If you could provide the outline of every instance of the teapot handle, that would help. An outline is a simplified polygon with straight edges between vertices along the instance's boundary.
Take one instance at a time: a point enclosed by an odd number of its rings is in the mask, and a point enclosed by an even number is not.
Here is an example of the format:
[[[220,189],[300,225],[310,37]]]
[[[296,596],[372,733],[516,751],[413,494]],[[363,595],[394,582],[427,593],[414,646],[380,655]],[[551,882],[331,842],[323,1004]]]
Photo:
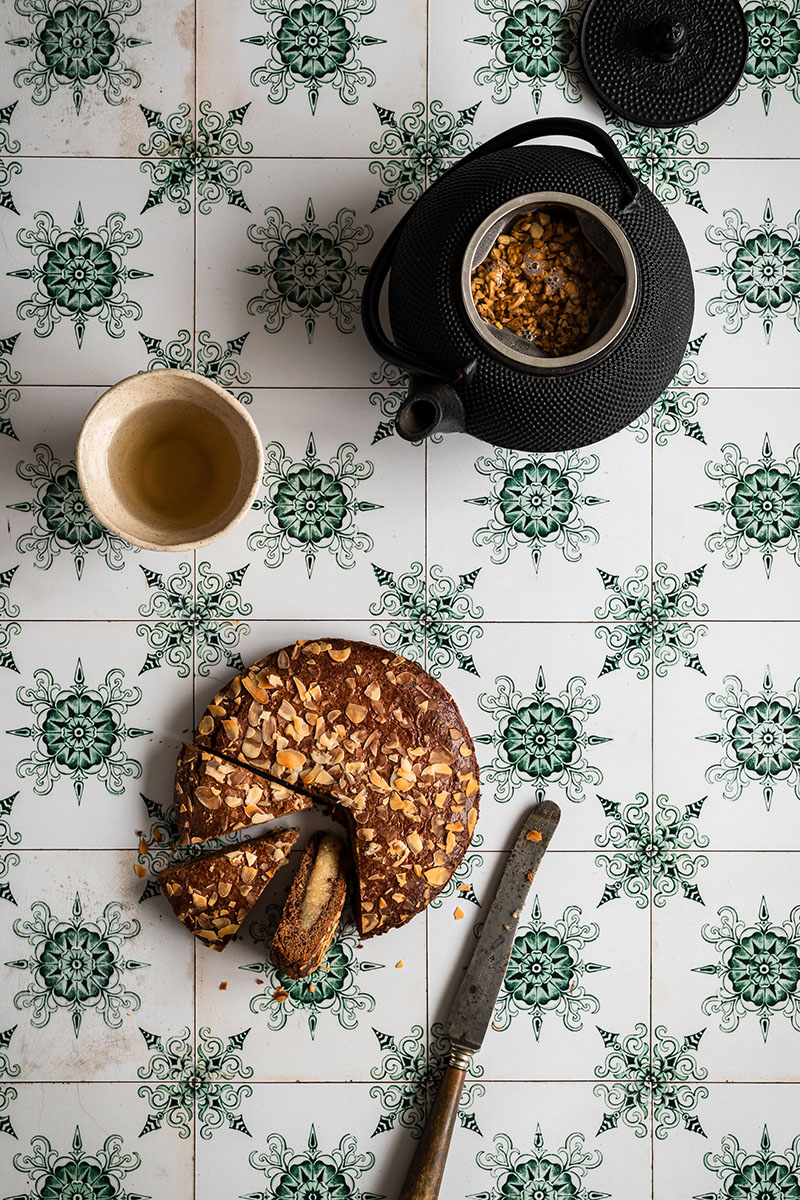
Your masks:
[[[529,120],[502,132],[458,160],[453,169],[457,169],[488,154],[515,146],[535,138],[563,135],[587,142],[593,146],[618,176],[622,185],[624,204],[620,212],[626,213],[640,202],[640,183],[633,174],[612,138],[601,128],[587,121],[565,117],[550,117]]]

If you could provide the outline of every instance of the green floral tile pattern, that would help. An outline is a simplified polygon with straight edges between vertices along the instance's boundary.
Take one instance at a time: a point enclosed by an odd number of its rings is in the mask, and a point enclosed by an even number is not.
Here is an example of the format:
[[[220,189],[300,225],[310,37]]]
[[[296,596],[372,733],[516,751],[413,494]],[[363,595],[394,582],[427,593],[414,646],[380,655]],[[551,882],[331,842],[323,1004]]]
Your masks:
[[[760,458],[748,459],[737,444],[725,443],[721,448],[722,461],[706,463],[705,472],[709,479],[719,483],[723,493],[722,498],[697,505],[699,509],[722,514],[722,529],[709,534],[705,544],[710,552],[723,551],[723,565],[731,569],[738,567],[750,550],[760,553],[768,579],[776,554],[784,551],[800,567],[800,442],[783,462],[776,460],[769,435],[765,434]]]
[[[492,27],[490,32],[467,38],[468,42],[487,48],[490,54],[489,61],[475,72],[475,84],[491,88],[492,99],[499,104],[507,102],[519,86],[530,91],[534,112],[538,114],[545,86],[552,84],[571,104],[581,100],[581,74],[575,35],[583,6],[576,0],[510,0],[474,0],[475,11],[488,17]]]
[[[656,563],[652,578],[646,565],[639,566],[633,575],[621,582],[620,577],[598,569],[607,597],[605,603],[595,609],[595,616],[602,621],[612,620],[614,624],[597,626],[596,636],[605,641],[609,651],[600,672],[601,677],[624,666],[633,669],[639,679],[648,679],[652,662],[656,676],[664,677],[670,668],[678,663],[704,674],[704,669],[695,650],[699,640],[707,631],[707,627],[698,623],[697,618],[708,614],[708,606],[699,599],[696,589],[702,581],[705,565],[679,576],[669,571],[666,563]]]
[[[11,648],[13,638],[21,633],[21,627],[15,618],[20,616],[20,606],[11,600],[7,594],[18,568],[16,566],[0,573],[0,629],[0,666],[13,671],[18,671]]]
[[[13,923],[14,934],[30,945],[30,956],[6,962],[7,966],[26,972],[32,977],[28,987],[14,995],[14,1006],[21,1010],[31,1009],[31,1024],[37,1028],[45,1027],[60,1009],[69,1011],[75,1038],[79,1036],[83,1019],[89,1010],[95,1010],[109,1029],[120,1029],[125,1013],[137,1011],[142,1001],[138,994],[126,988],[127,972],[150,965],[125,956],[128,943],[139,934],[141,928],[139,920],[125,918],[123,905],[116,901],[108,902],[98,920],[86,919],[80,895],[76,893],[70,916],[60,920],[43,900],[32,902],[30,920],[20,918]]]
[[[65,687],[60,685],[48,669],[40,668],[33,672],[34,686],[21,686],[17,691],[17,702],[30,710],[35,724],[7,731],[15,736],[33,741],[31,755],[16,762],[16,771],[20,779],[35,778],[34,791],[46,795],[63,776],[71,778],[76,798],[80,804],[87,777],[97,777],[110,795],[123,795],[126,779],[140,777],[142,764],[126,754],[126,739],[147,736],[152,730],[129,727],[123,723],[125,716],[141,699],[141,689],[124,687],[124,672],[116,667],[108,671],[103,682],[94,688],[88,687],[80,658],[78,658],[72,682]]]
[[[493,563],[505,563],[516,546],[524,546],[530,553],[534,571],[538,571],[543,551],[548,545],[558,548],[567,562],[578,562],[586,546],[598,543],[598,530],[585,522],[582,509],[605,503],[604,499],[581,492],[586,478],[597,471],[600,462],[596,455],[573,451],[551,455],[523,456],[514,451],[497,448],[492,456],[479,456],[474,463],[476,472],[492,481],[489,495],[470,498],[466,502],[492,511],[487,522],[473,534],[475,546],[491,546],[491,558]]]
[[[70,1197],[90,1197],[94,1200],[150,1200],[150,1198],[128,1190],[125,1178],[140,1167],[141,1160],[137,1152],[125,1152],[123,1138],[115,1133],[107,1137],[100,1148],[93,1153],[87,1153],[84,1149],[80,1126],[76,1127],[70,1151],[60,1153],[45,1135],[31,1137],[31,1152],[14,1154],[13,1167],[25,1177],[30,1189],[7,1200],[53,1200]]]
[[[427,669],[435,677],[440,677],[442,671],[454,665],[471,674],[479,674],[470,650],[475,639],[482,637],[483,628],[467,621],[478,621],[484,614],[484,609],[473,602],[472,593],[480,568],[461,575],[455,580],[447,576],[439,564],[431,564],[427,577],[422,563],[411,563],[411,569],[399,576],[373,563],[373,572],[382,591],[379,600],[370,604],[370,613],[397,622],[389,625],[374,625],[371,630],[389,649],[420,662],[427,651]]]
[[[776,0],[770,4],[758,0],[746,0],[742,5],[749,32],[749,52],[741,82],[728,103],[733,105],[749,86],[760,90],[765,115],[769,115],[773,92],[777,89],[784,89],[800,104],[800,3],[796,0]]]
[[[247,238],[263,251],[266,261],[241,269],[247,274],[265,277],[263,292],[247,301],[247,312],[265,316],[264,328],[269,333],[279,333],[288,317],[299,314],[303,319],[309,344],[313,342],[317,319],[323,314],[331,317],[340,333],[352,333],[360,306],[360,297],[356,287],[357,280],[367,273],[367,267],[355,262],[355,252],[372,238],[372,228],[367,225],[355,225],[355,211],[342,208],[326,226],[318,224],[313,201],[309,198],[302,223],[295,227],[276,206],[265,209],[265,225],[250,225]]]
[[[603,1157],[601,1151],[585,1149],[585,1136],[578,1132],[571,1133],[565,1140],[564,1145],[555,1151],[548,1151],[539,1125],[537,1123],[531,1150],[524,1151],[515,1146],[506,1134],[495,1135],[493,1152],[480,1150],[476,1157],[477,1165],[494,1176],[494,1185],[487,1190],[472,1194],[472,1200],[514,1200],[527,1196],[575,1200],[604,1200],[610,1194],[585,1187],[587,1174],[601,1165]]]
[[[22,839],[20,833],[12,829],[9,819],[15,801],[19,793],[15,792],[0,801],[0,848],[19,845]],[[0,899],[16,906],[17,902],[8,879],[11,872],[20,865],[21,861],[19,854],[12,852],[0,854]],[[0,1074],[8,1074],[7,1070],[0,1069]]]
[[[632,899],[638,908],[646,908],[650,903],[662,908],[670,897],[680,894],[688,900],[704,904],[695,880],[699,871],[708,866],[708,857],[694,851],[708,846],[709,838],[697,829],[695,823],[702,813],[705,796],[681,809],[671,803],[667,795],[657,794],[652,814],[647,794],[638,792],[634,801],[625,805],[598,795],[607,822],[605,830],[594,838],[597,847],[613,847],[616,852],[597,856],[594,863],[606,873],[607,881],[597,907],[623,896]]]
[[[12,1061],[7,1053],[15,1031],[18,1026],[15,1025],[4,1031],[0,1031],[0,1074],[4,1077],[17,1077],[20,1073],[20,1067]]]
[[[122,338],[126,332],[126,322],[141,319],[142,306],[126,294],[128,284],[150,276],[151,272],[124,265],[125,256],[142,243],[142,230],[127,227],[125,214],[113,211],[96,230],[88,229],[84,218],[82,204],[78,204],[73,225],[62,230],[48,211],[34,213],[36,225],[32,230],[20,229],[17,234],[18,245],[30,250],[35,260],[35,266],[7,272],[9,276],[34,282],[34,295],[16,305],[19,319],[33,319],[35,336],[48,337],[64,317],[72,322],[78,347],[82,347],[88,320],[96,319],[111,338]]]
[[[786,316],[800,331],[800,210],[785,227],[776,227],[770,198],[765,203],[761,224],[750,225],[738,209],[725,209],[723,225],[706,229],[707,241],[722,248],[723,263],[697,268],[702,274],[722,278],[722,292],[707,302],[705,311],[711,316],[724,316],[724,331],[735,335],[751,315],[761,320],[765,341],[769,343],[776,318]]]
[[[274,967],[268,953],[260,960],[245,965],[239,968],[264,978],[262,989],[250,999],[250,1011],[258,1015],[263,1014],[270,1029],[282,1030],[294,1013],[303,1013],[310,1037],[314,1039],[321,1014],[329,1013],[335,1018],[342,1031],[354,1030],[359,1022],[359,1014],[372,1012],[375,1008],[375,998],[365,990],[368,982],[360,977],[382,968],[384,964],[367,960],[358,953],[359,939],[354,929],[344,926],[335,936],[320,967],[305,978],[297,980],[290,979]],[[254,940],[269,946],[280,919],[280,905],[269,905],[265,922],[254,923],[250,930]]]
[[[252,404],[252,393],[248,391],[238,391],[238,385],[250,383],[251,375],[241,366],[240,355],[249,335],[248,331],[222,344],[213,339],[210,331],[198,329],[194,348],[190,329],[181,329],[173,340],[167,341],[139,332],[148,354],[147,369],[175,368],[194,371],[233,391],[242,404]]]
[[[16,1139],[17,1135],[14,1128],[7,1110],[17,1098],[18,1094],[18,1090],[13,1087],[7,1087],[0,1086],[0,1133],[8,1135]]]
[[[125,89],[137,88],[141,82],[141,75],[122,59],[126,50],[150,43],[125,33],[125,20],[141,11],[141,0],[72,0],[15,0],[15,11],[29,20],[32,29],[28,35],[7,40],[6,44],[31,52],[30,62],[14,74],[15,86],[32,88],[31,100],[37,105],[45,105],[58,88],[71,90],[76,115],[80,113],[87,88],[95,88],[109,105],[121,105],[125,97]]]
[[[776,693],[771,673],[767,667],[760,691],[748,689],[737,675],[724,677],[724,691],[709,694],[705,700],[709,709],[720,714],[724,731],[700,735],[698,740],[722,747],[722,759],[707,769],[706,778],[711,783],[724,783],[724,796],[736,801],[748,785],[754,783],[761,787],[765,806],[769,811],[776,783],[787,783],[800,799],[800,678],[782,695]]]
[[[597,1027],[607,1052],[605,1062],[594,1070],[598,1078],[615,1081],[595,1086],[595,1095],[602,1099],[606,1109],[598,1133],[604,1133],[622,1124],[633,1130],[637,1137],[646,1137],[649,1131],[651,1109],[655,1136],[662,1140],[680,1124],[691,1133],[706,1136],[695,1110],[700,1102],[708,1097],[708,1089],[686,1081],[706,1079],[708,1071],[697,1063],[695,1055],[705,1030],[700,1030],[681,1039],[669,1035],[665,1026],[656,1026],[652,1043],[645,1023],[638,1023],[633,1033],[623,1037]]]
[[[794,1139],[790,1147],[784,1152],[773,1151],[768,1129],[765,1123],[758,1150],[748,1152],[731,1133],[722,1138],[720,1151],[705,1153],[703,1160],[704,1166],[720,1179],[722,1187],[695,1196],[693,1200],[736,1200],[740,1197],[762,1196],[767,1200],[781,1200],[800,1195],[800,1135]]]
[[[718,980],[717,991],[703,1001],[703,1012],[719,1017],[722,1032],[735,1032],[741,1021],[751,1015],[757,1016],[764,1042],[769,1036],[771,1022],[780,1015],[788,1019],[794,1029],[800,1031],[800,905],[792,909],[786,920],[780,923],[772,920],[766,902],[762,896],[756,921],[749,925],[732,906],[726,906],[718,910],[719,924],[707,924],[702,927],[702,938],[717,952],[718,961],[692,969]]]
[[[583,1027],[585,1014],[599,1012],[599,1000],[586,989],[583,976],[608,969],[605,965],[583,960],[583,950],[600,936],[600,926],[593,922],[582,922],[582,910],[577,906],[569,906],[551,925],[544,922],[540,901],[536,896],[528,923],[520,926],[515,937],[502,987],[494,1011],[493,1028],[500,1030],[508,1029],[513,1019],[522,1013],[529,1015],[535,1038],[539,1040],[546,1013],[555,1013],[568,1031],[580,1031]]]
[[[374,474],[374,465],[370,460],[358,461],[358,447],[352,443],[342,443],[329,461],[318,457],[314,436],[311,432],[301,461],[294,461],[280,442],[271,442],[266,448],[263,480],[266,494],[256,499],[252,510],[267,513],[266,521],[261,529],[248,535],[247,544],[250,550],[265,551],[264,564],[269,567],[280,567],[289,553],[295,549],[302,553],[310,580],[320,551],[328,550],[340,568],[349,569],[355,566],[355,554],[370,552],[374,545],[372,537],[358,528],[356,522],[361,513],[381,509],[382,505],[356,497],[356,487]]]
[[[656,401],[651,411],[643,414],[627,428],[635,434],[637,441],[643,444],[649,440],[651,420],[655,446],[667,446],[673,437],[680,434],[705,444],[705,435],[697,418],[700,414],[700,408],[709,403],[708,393],[696,391],[696,385],[708,384],[708,373],[699,367],[698,357],[706,337],[705,332],[689,342],[680,367],[673,380],[673,385],[665,390]],[[682,390],[690,387],[694,390]]]
[[[19,336],[18,332],[5,338],[0,338],[0,434],[18,440],[10,416],[12,404],[19,402],[21,394],[18,388],[6,385],[11,385],[19,383],[22,377],[20,372],[15,370],[12,366],[10,360]]]
[[[294,1152],[281,1134],[273,1133],[267,1137],[267,1150],[253,1152],[248,1156],[251,1167],[265,1175],[268,1182],[264,1190],[250,1193],[250,1200],[310,1200],[315,1196],[328,1197],[332,1200],[384,1200],[383,1195],[361,1190],[360,1178],[374,1166],[375,1156],[370,1152],[359,1152],[357,1138],[352,1134],[344,1134],[335,1149],[328,1153],[321,1151],[314,1125],[312,1123],[306,1149]]]
[[[383,1111],[372,1136],[387,1132],[399,1125],[409,1130],[412,1138],[419,1139],[422,1134],[429,1106],[433,1101],[443,1076],[449,1052],[449,1040],[441,1024],[433,1024],[431,1032],[430,1046],[426,1044],[422,1026],[414,1025],[409,1035],[399,1039],[373,1028],[382,1056],[380,1064],[370,1070],[371,1076],[382,1084],[370,1089],[370,1096],[378,1101]],[[481,1135],[473,1109],[475,1101],[485,1095],[485,1088],[480,1083],[468,1083],[463,1090],[457,1113],[460,1127]],[[468,1078],[475,1079],[482,1077],[483,1068],[473,1061],[468,1069]]]
[[[188,1138],[195,1127],[202,1138],[209,1140],[223,1125],[251,1137],[239,1109],[243,1101],[253,1095],[250,1085],[225,1082],[230,1079],[245,1079],[252,1076],[252,1068],[242,1062],[241,1052],[250,1029],[244,1030],[224,1040],[212,1035],[210,1028],[198,1029],[197,1050],[193,1051],[191,1031],[187,1028],[174,1037],[164,1037],[139,1028],[150,1054],[149,1062],[137,1070],[139,1078],[155,1082],[139,1088],[138,1095],[146,1101],[150,1110],[140,1136],[161,1128],[164,1123],[177,1130],[179,1137]]]
[[[501,802],[508,801],[520,785],[533,784],[537,800],[543,798],[548,787],[555,784],[562,787],[568,799],[578,802],[584,799],[586,785],[597,786],[602,780],[602,771],[588,762],[584,751],[611,740],[604,736],[587,733],[584,728],[585,719],[599,711],[600,697],[585,691],[586,679],[576,676],[570,678],[561,692],[551,692],[547,685],[543,670],[539,667],[534,691],[529,696],[520,692],[510,677],[502,676],[495,679],[495,693],[482,693],[478,700],[480,709],[494,718],[496,726],[494,733],[477,735],[474,742],[493,746],[495,755],[488,767],[482,769],[482,779],[494,785],[494,798]]]
[[[432,100],[427,107],[423,101],[417,101],[409,112],[401,115],[375,104],[375,109],[384,133],[369,145],[371,153],[382,157],[370,163],[369,170],[379,176],[382,187],[373,206],[373,212],[398,199],[408,205],[420,197],[424,189],[437,178],[452,160],[475,148],[470,130],[480,103],[453,114],[444,109],[440,101]]]
[[[650,128],[644,129],[618,117],[601,104],[608,132],[635,171],[649,187],[652,173],[653,189],[658,198],[667,205],[682,202],[705,212],[705,206],[697,186],[700,177],[708,173],[710,165],[701,158],[709,152],[709,144],[699,138],[694,129],[682,127],[671,129]]]
[[[360,88],[374,86],[376,79],[375,72],[360,61],[360,53],[365,49],[384,44],[384,40],[360,31],[360,18],[375,11],[377,0],[249,0],[254,12],[263,16],[269,32],[241,39],[244,43],[267,49],[267,62],[251,70],[250,81],[256,87],[266,87],[269,100],[274,104],[281,104],[297,85],[306,88],[311,114],[316,112],[321,88],[330,87],[345,105],[357,104]]]
[[[140,109],[151,132],[148,141],[140,144],[138,152],[149,159],[141,164],[142,171],[148,174],[153,185],[141,212],[167,201],[175,204],[180,213],[191,212],[196,187],[198,211],[203,214],[209,214],[215,204],[225,198],[228,204],[250,211],[240,186],[243,176],[251,171],[251,164],[240,158],[236,161],[230,157],[251,154],[252,142],[242,140],[240,129],[250,104],[231,110],[224,116],[212,108],[209,100],[199,102],[199,117],[195,128],[188,103],[181,105],[178,112],[165,116],[140,104]]]
[[[11,191],[7,185],[11,184],[15,176],[21,175],[22,165],[18,162],[0,158],[0,208],[4,208],[14,213],[18,212]],[[21,148],[21,144],[17,139],[10,137],[6,127],[10,122],[17,105],[17,101],[0,109],[0,154],[5,155],[18,154]]]
[[[200,561],[195,579],[190,561],[181,563],[178,570],[166,580],[162,575],[142,566],[141,570],[150,591],[149,601],[139,607],[139,614],[151,623],[137,625],[136,633],[146,641],[149,651],[140,670],[140,675],[166,664],[176,669],[178,677],[188,677],[194,664],[197,674],[208,676],[212,668],[223,662],[235,671],[244,670],[244,664],[238,651],[239,639],[251,632],[248,625],[232,618],[249,615],[253,607],[241,598],[239,591],[249,564],[222,575],[212,571],[210,563]]]

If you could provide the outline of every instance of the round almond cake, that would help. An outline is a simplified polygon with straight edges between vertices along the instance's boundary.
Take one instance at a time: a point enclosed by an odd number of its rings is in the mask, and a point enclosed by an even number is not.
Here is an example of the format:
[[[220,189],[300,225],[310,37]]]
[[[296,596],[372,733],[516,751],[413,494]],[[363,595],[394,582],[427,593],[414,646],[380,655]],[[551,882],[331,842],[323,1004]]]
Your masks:
[[[212,821],[203,803],[191,803],[191,786],[182,781],[178,817],[184,842],[199,842],[232,828],[243,828],[283,802],[282,812],[290,811],[285,791],[310,798],[327,807],[349,830],[356,877],[356,917],[363,938],[405,924],[445,887],[469,846],[478,816],[479,780],[473,742],[451,695],[420,666],[377,645],[340,639],[299,642],[270,654],[236,677],[214,697],[199,721],[194,744],[203,752],[203,770],[212,774],[214,788],[202,792],[201,800],[214,805]],[[213,759],[243,768],[239,773],[214,768]],[[258,787],[259,777],[283,786],[277,792]],[[235,794],[227,794],[226,779],[236,782]]]

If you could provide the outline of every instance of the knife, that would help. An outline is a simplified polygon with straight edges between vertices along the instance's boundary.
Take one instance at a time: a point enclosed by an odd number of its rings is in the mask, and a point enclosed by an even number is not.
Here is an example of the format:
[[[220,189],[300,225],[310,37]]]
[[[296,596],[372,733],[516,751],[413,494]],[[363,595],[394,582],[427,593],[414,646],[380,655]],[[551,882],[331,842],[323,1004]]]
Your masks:
[[[480,1048],[490,1023],[513,945],[518,922],[536,871],[548,847],[561,815],[558,805],[550,801],[542,801],[531,810],[516,839],[465,974],[451,1007],[446,1027],[451,1043],[451,1052],[437,1096],[399,1196],[397,1200],[435,1200],[439,1195],[452,1133],[466,1076],[472,1057]]]

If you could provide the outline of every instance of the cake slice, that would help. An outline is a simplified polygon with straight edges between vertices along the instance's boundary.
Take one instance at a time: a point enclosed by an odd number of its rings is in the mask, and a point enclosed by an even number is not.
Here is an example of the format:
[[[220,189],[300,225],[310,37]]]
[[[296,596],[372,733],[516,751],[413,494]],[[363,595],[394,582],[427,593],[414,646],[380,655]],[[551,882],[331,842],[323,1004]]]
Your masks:
[[[271,952],[274,965],[284,974],[293,979],[303,978],[318,969],[338,928],[345,899],[348,856],[346,848],[338,837],[320,832],[310,837],[291,887],[273,940]]]
[[[299,829],[290,828],[265,835],[240,847],[170,865],[159,873],[158,880],[179,920],[196,936],[216,950],[223,950],[235,935],[275,873],[287,860],[288,853],[299,835]]]
[[[178,758],[174,789],[174,806],[178,835],[178,845],[196,844],[311,807],[310,799],[252,772],[245,767],[223,759],[212,753],[184,743]]]

